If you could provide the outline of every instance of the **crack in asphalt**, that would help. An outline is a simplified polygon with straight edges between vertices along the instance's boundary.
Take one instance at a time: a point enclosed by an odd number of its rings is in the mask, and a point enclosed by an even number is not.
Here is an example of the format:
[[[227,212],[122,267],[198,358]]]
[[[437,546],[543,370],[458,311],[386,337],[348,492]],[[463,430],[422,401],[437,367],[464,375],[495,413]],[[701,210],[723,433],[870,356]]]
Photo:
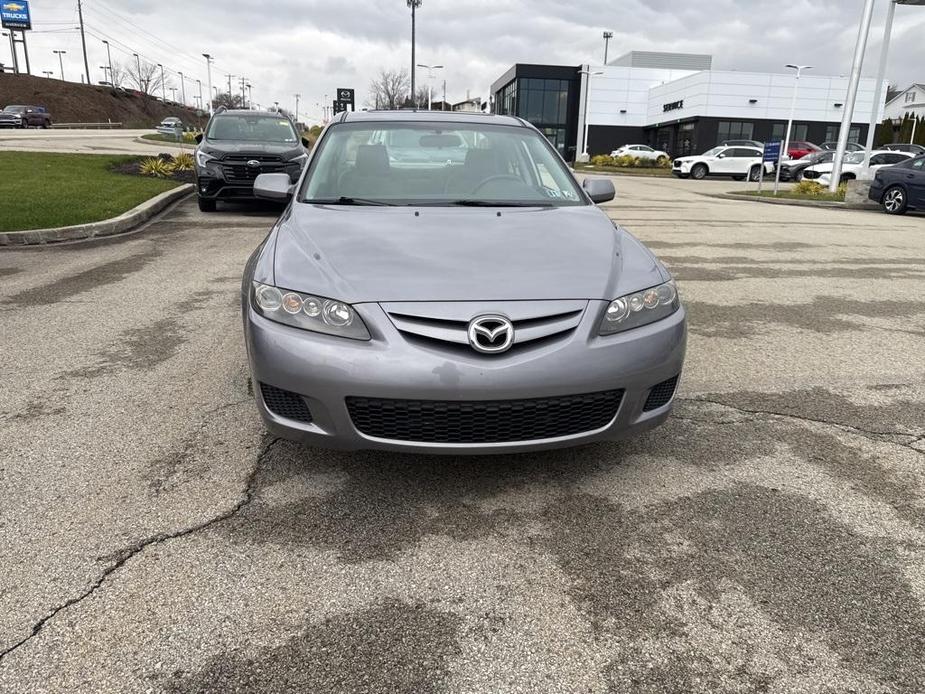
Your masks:
[[[693,403],[707,403],[730,409],[745,414],[773,416],[846,429],[871,440],[883,443],[890,443],[904,447],[925,456],[925,451],[917,449],[912,445],[925,439],[925,434],[910,434],[905,432],[891,431],[874,431],[837,421],[814,418],[802,415],[771,410],[750,409],[737,406],[718,400],[700,397],[691,398],[677,398],[678,401]],[[885,437],[900,437],[908,440],[902,441],[892,440]]]
[[[234,517],[253,501],[255,493],[255,484],[264,459],[281,438],[275,437],[263,445],[257,455],[254,466],[246,478],[243,495],[230,509],[216,516],[196,525],[172,532],[161,532],[140,541],[122,550],[115,555],[116,559],[111,565],[105,568],[100,576],[86,591],[56,607],[34,624],[29,635],[0,653],[0,665],[6,657],[26,644],[42,632],[45,626],[59,613],[81,602],[92,595],[101,588],[110,576],[126,564],[129,560],[143,552],[147,547],[194,534]]]

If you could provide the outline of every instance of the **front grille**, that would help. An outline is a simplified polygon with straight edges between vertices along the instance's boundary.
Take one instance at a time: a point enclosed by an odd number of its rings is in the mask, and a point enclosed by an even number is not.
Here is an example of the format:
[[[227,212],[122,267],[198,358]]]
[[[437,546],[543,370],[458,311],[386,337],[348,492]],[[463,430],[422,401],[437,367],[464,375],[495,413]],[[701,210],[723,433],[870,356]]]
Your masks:
[[[473,444],[519,442],[557,438],[594,431],[606,427],[615,417],[623,396],[622,390],[581,395],[520,400],[478,401],[432,401],[383,399],[348,397],[346,402],[353,423],[362,434],[381,439],[446,444]]]
[[[644,411],[648,412],[662,407],[668,404],[672,399],[675,393],[679,377],[676,376],[652,387],[644,407]]]
[[[224,177],[227,182],[253,182],[257,176],[263,173],[274,173],[285,172],[285,167],[281,164],[268,163],[262,162],[260,168],[250,167],[245,164],[233,164],[223,163],[221,167]]]
[[[308,424],[312,422],[312,417],[309,409],[302,397],[295,393],[262,383],[260,383],[261,392],[264,402],[269,410],[278,416]]]

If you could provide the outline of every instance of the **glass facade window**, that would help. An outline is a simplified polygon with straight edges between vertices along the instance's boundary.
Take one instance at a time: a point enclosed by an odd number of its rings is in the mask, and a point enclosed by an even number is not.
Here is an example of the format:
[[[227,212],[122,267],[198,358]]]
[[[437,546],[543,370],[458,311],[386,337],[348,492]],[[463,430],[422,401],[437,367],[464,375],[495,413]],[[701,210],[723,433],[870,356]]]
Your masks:
[[[718,142],[722,142],[728,140],[753,139],[753,123],[747,122],[719,121]]]
[[[840,125],[831,125],[827,127],[825,141],[828,142],[834,142],[838,140],[839,133],[840,129]],[[849,142],[859,142],[861,135],[861,128],[858,126],[852,126],[849,131]]]
[[[809,128],[808,124],[794,123],[792,129],[790,140],[792,142],[802,142],[808,140],[808,136]],[[786,136],[787,123],[774,123],[772,130],[771,141],[783,141]]]
[[[534,78],[517,78],[497,92],[495,112],[502,115],[512,115],[523,118],[539,129],[560,152],[564,154],[567,147],[569,80]]]

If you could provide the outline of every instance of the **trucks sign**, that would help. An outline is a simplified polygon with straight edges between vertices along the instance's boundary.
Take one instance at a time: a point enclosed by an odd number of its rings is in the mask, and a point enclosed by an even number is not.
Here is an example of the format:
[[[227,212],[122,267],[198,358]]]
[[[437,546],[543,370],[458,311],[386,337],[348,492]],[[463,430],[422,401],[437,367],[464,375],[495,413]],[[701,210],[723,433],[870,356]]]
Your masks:
[[[0,22],[3,28],[15,30],[31,30],[31,17],[29,5],[29,0],[0,0]]]

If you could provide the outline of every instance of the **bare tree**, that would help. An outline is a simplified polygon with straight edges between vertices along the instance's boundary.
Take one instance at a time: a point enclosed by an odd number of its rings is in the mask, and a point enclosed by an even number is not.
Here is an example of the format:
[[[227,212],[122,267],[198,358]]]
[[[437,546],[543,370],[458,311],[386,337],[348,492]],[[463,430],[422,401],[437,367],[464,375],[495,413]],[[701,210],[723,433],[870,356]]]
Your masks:
[[[406,69],[402,69],[397,71],[382,69],[377,77],[370,82],[368,93],[367,106],[380,110],[395,110],[400,109],[408,98],[410,90],[410,78]]]
[[[162,90],[162,86],[169,89],[169,84],[162,84],[162,74],[160,69],[157,65],[145,61],[140,63],[140,73],[139,71],[139,62],[128,61],[121,69],[121,73],[125,80],[141,91],[148,94],[153,94]],[[120,75],[120,70],[113,66],[117,76]],[[116,84],[120,83],[117,79]]]
[[[126,66],[117,63],[113,63],[110,78],[111,84],[115,87],[119,87],[129,80],[129,72]]]
[[[244,105],[242,96],[236,93],[232,94],[226,93],[219,93],[213,100],[214,106],[215,108],[224,107],[227,109],[238,109],[243,108]]]

